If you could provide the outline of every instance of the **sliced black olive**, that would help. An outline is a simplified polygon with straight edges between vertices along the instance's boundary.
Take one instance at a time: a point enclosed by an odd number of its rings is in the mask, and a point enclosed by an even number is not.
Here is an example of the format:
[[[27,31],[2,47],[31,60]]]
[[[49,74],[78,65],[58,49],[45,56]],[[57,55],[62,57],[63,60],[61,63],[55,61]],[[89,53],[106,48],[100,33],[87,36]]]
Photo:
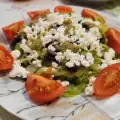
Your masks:
[[[96,26],[95,24],[87,22],[83,22],[85,23],[82,23],[83,28],[86,28],[86,30],[90,30],[89,29]]]

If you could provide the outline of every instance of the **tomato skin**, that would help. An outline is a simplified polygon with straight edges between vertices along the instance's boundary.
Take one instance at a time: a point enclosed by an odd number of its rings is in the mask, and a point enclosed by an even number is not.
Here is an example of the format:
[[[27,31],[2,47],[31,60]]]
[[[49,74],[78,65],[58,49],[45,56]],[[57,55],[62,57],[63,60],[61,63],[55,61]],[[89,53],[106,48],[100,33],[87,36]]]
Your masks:
[[[0,71],[3,70],[7,70],[11,68],[12,68],[13,62],[13,58],[8,51],[4,46],[0,45]]]
[[[73,11],[72,8],[71,8],[67,6],[57,6],[54,8],[54,12],[58,12],[62,14],[69,13]]]
[[[27,78],[27,80],[25,84],[25,87],[30,97],[33,102],[41,104],[45,103],[50,102],[58,97],[65,92],[66,88],[67,87],[64,87],[59,83],[55,81],[44,77],[36,74],[29,74]],[[47,91],[46,92],[46,88],[49,86],[51,86],[49,90]],[[41,89],[42,87],[42,91]]]
[[[27,13],[29,17],[33,20],[37,18],[38,16],[45,15],[50,13],[50,10],[49,9],[45,9],[45,10],[31,11]]]
[[[117,93],[117,92],[120,88],[120,77],[117,76],[116,71],[118,71],[119,74],[120,70],[120,63],[115,63],[117,64],[113,64],[103,69],[98,76],[94,83],[94,92],[97,97],[105,98],[113,95]],[[111,76],[106,76],[110,79],[108,80],[112,80],[111,83],[111,87],[106,87],[105,85],[105,81],[107,78],[103,75],[106,75],[107,74]],[[118,77],[118,80],[116,82],[116,77]]]
[[[97,13],[91,10],[85,8],[82,10],[82,14],[81,12],[82,17],[85,17],[90,18],[94,20],[98,17],[101,19],[102,23],[106,23],[105,22],[104,18]]]
[[[116,52],[116,53],[120,54],[120,32],[113,28],[109,28],[106,33],[106,36],[108,40],[108,45],[113,48]]]
[[[14,40],[14,38],[20,30],[22,26],[24,23],[24,21],[20,21],[15,23],[14,23],[10,25],[3,28],[2,29],[9,43],[13,40]]]

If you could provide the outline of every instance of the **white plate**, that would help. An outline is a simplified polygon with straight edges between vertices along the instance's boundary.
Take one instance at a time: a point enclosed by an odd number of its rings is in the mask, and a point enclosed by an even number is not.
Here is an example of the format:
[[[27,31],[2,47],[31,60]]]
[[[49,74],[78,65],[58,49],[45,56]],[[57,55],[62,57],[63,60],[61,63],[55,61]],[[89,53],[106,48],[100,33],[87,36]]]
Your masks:
[[[8,111],[16,116],[25,120],[69,120],[67,119],[76,120],[108,120],[112,118],[116,119],[120,117],[120,96],[118,95],[115,96],[109,99],[102,101],[98,101],[93,98],[87,98],[83,95],[80,95],[73,98],[63,98],[51,103],[43,105],[37,105],[31,102],[25,90],[24,85],[24,81],[18,80],[13,80],[7,77],[8,76],[2,77],[1,75],[0,80],[0,105]],[[106,14],[103,14],[103,15],[106,20],[108,25],[115,28],[119,29],[119,22],[116,21],[116,18],[114,18]],[[25,13],[26,11],[31,10],[49,8],[50,8],[52,12],[54,7],[53,5],[44,5],[38,6],[32,6],[21,11]],[[78,7],[72,6],[72,8],[76,11],[80,13],[83,8],[82,7]],[[96,105],[97,107],[97,108],[95,107]],[[12,17],[14,16],[9,16]]]

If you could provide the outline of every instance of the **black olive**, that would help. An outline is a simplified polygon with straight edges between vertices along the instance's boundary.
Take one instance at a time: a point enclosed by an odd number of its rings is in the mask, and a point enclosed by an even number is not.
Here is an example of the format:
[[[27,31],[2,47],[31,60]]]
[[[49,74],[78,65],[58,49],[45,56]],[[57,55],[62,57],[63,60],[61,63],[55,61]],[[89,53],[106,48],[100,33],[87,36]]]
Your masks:
[[[17,36],[16,36],[14,40],[11,42],[10,47],[13,51],[15,49],[15,45],[21,41],[21,37],[19,35]]]
[[[81,20],[79,20],[78,23],[79,24],[83,21]]]
[[[77,68],[79,67],[75,66],[71,68],[66,67],[68,68],[65,68],[70,72],[75,72],[79,69]]]

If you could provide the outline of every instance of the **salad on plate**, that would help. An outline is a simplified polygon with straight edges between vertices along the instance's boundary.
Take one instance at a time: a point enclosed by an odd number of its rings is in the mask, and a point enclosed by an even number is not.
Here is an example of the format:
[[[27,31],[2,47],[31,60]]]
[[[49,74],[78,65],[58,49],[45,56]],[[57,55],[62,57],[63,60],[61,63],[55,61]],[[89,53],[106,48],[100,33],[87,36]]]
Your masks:
[[[119,42],[120,32],[113,28],[108,28],[105,22],[104,18],[97,13],[91,10],[84,8],[81,14],[74,11],[70,7],[64,6],[58,6],[54,8],[54,13],[52,13],[47,9],[41,12],[31,12],[28,14],[32,17],[32,22],[28,25],[23,24],[23,22],[18,22],[17,24],[13,24],[14,27],[8,26],[2,30],[7,34],[7,37],[13,39],[11,43],[11,48],[12,50],[10,54],[6,48],[0,45],[0,70],[9,70],[9,77],[14,78],[16,77],[21,78],[26,81],[25,83],[25,87],[32,101],[39,103],[44,103],[49,102],[59,97],[72,97],[81,93],[85,93],[85,95],[95,95],[96,97],[103,98],[109,97],[115,94],[119,91],[120,85],[120,47],[120,40]],[[15,30],[17,30],[17,34],[15,37]]]

